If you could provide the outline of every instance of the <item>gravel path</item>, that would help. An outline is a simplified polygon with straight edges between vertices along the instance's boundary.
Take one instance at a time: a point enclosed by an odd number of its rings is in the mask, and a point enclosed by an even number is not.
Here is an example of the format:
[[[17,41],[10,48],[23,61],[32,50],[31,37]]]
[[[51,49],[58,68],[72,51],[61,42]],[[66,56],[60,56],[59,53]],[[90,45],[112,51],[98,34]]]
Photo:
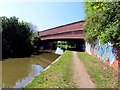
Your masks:
[[[77,85],[79,88],[95,88],[95,86],[91,79],[90,78],[87,72],[86,73],[86,68],[85,68],[83,63],[82,63],[78,57],[76,52],[74,51],[72,52],[73,54],[72,60],[73,64],[73,79],[76,81],[74,81]]]

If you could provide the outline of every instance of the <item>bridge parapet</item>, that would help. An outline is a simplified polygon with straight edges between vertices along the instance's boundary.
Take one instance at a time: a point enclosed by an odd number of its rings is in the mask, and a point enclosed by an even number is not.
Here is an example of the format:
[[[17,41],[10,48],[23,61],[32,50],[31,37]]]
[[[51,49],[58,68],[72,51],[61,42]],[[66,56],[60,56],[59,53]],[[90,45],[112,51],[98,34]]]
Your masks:
[[[80,21],[68,24],[64,25],[49,29],[39,32],[39,33],[41,40],[56,39],[84,39],[84,22],[86,21],[81,20],[83,21]]]

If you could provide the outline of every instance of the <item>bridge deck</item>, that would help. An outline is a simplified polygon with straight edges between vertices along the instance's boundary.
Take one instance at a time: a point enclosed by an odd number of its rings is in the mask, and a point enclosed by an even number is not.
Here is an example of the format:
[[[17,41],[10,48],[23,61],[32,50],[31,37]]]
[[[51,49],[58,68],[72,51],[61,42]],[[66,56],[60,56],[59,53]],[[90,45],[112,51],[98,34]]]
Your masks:
[[[84,20],[80,21],[68,24],[64,25],[49,29],[39,32],[39,34],[41,38],[41,40],[56,39],[84,39],[84,21],[82,21]]]

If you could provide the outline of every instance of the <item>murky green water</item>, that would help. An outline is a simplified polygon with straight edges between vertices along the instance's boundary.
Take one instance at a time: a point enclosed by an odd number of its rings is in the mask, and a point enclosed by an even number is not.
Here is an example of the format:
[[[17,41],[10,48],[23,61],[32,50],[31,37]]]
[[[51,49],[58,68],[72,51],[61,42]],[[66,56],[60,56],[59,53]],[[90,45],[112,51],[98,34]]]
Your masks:
[[[36,76],[45,68],[53,62],[59,55],[57,55],[53,53],[42,53],[42,54],[30,57],[31,58],[20,58],[8,59],[4,61],[2,61],[2,86],[5,87],[15,87],[17,88],[22,87],[29,82]]]

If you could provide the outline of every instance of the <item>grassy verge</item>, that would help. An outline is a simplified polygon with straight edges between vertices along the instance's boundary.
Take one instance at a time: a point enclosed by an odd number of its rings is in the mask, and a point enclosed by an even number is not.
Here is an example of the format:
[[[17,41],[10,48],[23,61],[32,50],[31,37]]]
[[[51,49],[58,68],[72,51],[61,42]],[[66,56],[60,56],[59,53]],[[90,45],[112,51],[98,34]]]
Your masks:
[[[88,54],[84,52],[79,52],[78,55],[80,59],[84,64],[92,80],[96,85],[98,88],[118,88],[118,72],[113,69],[109,66],[107,65],[103,62],[94,57],[93,57]]]
[[[45,71],[44,71],[38,76],[29,84],[24,88],[60,88],[58,87],[63,88],[70,88],[75,87],[75,84],[71,81],[73,81],[72,78],[72,74],[71,63],[71,59],[70,55],[71,57],[71,53],[70,51],[66,51],[57,62],[52,65],[51,66],[50,68]]]

